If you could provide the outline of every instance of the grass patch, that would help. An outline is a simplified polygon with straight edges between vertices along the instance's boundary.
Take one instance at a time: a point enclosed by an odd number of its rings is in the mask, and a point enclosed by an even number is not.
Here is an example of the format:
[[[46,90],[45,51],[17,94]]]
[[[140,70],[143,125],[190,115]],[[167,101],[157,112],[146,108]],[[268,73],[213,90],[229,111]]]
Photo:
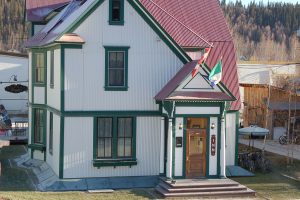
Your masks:
[[[298,179],[300,172],[300,160],[294,160],[294,165],[287,165],[286,159],[284,156],[280,156],[272,153],[266,152],[265,154],[267,158],[271,160],[272,164],[272,172],[264,174],[262,173],[256,172],[254,177],[244,177],[234,178],[232,179],[256,191],[258,196],[265,199],[296,199],[300,199],[300,179],[296,180],[291,179],[286,177],[281,174],[285,174]]]
[[[152,192],[155,190],[151,189],[136,189],[134,190],[118,190],[112,193],[90,194],[91,193],[81,192],[0,192],[0,199],[3,198],[6,200],[58,200],[56,199],[63,200],[71,200],[69,199],[75,200],[73,199],[80,200],[99,200],[104,199],[102,200],[118,199],[122,200],[122,199],[126,200],[137,199],[149,199],[160,198],[157,196],[153,196]]]
[[[2,164],[2,173],[0,177],[0,200],[58,200],[56,199],[63,200],[96,200],[103,199],[107,200],[112,199],[128,200],[135,199],[157,199],[162,197],[155,192],[153,188],[125,190],[117,190],[112,193],[98,193],[76,192],[40,192],[36,191],[32,181],[35,181],[35,177],[31,171],[23,168],[16,167],[10,160],[26,153],[26,150],[23,145],[12,145],[14,146],[3,147],[0,152],[0,161]]]

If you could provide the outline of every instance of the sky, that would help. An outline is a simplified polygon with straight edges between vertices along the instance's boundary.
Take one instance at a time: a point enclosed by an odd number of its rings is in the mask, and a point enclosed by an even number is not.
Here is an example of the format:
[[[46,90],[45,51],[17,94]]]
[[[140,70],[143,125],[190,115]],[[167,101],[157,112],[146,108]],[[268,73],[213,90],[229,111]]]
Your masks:
[[[296,4],[298,1],[298,4],[300,4],[300,0],[269,0],[269,3],[270,2],[278,2],[287,3],[291,3]],[[255,1],[253,0],[241,0],[244,5],[248,5],[251,1]],[[268,2],[268,0],[263,0],[264,3],[267,3]],[[256,3],[257,1],[257,3],[261,1],[262,0],[255,0]],[[234,2],[236,1],[234,0],[230,0]],[[229,0],[225,1],[228,2],[228,1]]]

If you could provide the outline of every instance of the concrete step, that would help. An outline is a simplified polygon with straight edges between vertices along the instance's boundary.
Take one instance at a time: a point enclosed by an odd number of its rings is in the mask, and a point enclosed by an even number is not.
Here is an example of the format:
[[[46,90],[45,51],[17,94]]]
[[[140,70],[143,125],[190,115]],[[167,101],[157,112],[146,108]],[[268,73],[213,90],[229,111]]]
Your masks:
[[[159,186],[157,186],[156,189],[156,191],[163,195],[165,197],[202,197],[200,198],[207,197],[254,197],[255,195],[255,191],[252,190],[247,188],[246,190],[230,191],[213,191],[207,192],[209,191],[203,192],[176,192],[170,193],[166,190],[163,188]]]
[[[242,185],[227,186],[228,185],[221,187],[220,186],[214,187],[197,187],[193,186],[189,187],[171,187],[170,185],[160,181],[159,186],[170,193],[180,193],[197,192],[203,192],[220,191],[234,191],[247,190],[247,187],[246,187]]]

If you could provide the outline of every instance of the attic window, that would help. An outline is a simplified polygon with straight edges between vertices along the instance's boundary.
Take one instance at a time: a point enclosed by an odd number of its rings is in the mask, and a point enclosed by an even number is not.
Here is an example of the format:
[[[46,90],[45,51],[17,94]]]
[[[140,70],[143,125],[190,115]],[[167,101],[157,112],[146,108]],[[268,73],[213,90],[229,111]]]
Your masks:
[[[124,23],[124,0],[110,0],[109,3],[109,24],[112,25],[123,25]]]

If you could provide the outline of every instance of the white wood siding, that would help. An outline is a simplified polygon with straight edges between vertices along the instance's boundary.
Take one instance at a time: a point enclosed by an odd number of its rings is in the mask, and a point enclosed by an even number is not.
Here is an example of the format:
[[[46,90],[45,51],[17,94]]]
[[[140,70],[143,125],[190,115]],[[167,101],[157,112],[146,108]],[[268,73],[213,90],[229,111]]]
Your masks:
[[[65,98],[68,110],[77,110],[82,107],[85,110],[158,110],[158,106],[155,102],[154,97],[162,88],[175,74],[183,65],[183,64],[174,54],[170,49],[128,3],[124,0],[125,12],[125,21],[124,26],[112,26],[108,25],[108,18],[109,14],[108,1],[104,1],[104,3],[95,10],[74,32],[81,36],[86,42],[83,46],[83,73],[73,70],[71,71],[67,69],[74,66],[66,66],[66,72],[65,76],[70,83],[75,81],[75,77],[82,76],[79,80],[83,80],[76,90],[67,92]],[[103,46],[130,46],[128,53],[128,91],[104,91],[105,79],[105,50]],[[84,100],[83,102],[77,99],[71,99],[76,96],[78,91],[83,91]],[[66,63],[71,63],[67,59],[75,59],[75,55],[66,57]],[[74,74],[70,76],[69,72]],[[119,102],[122,98],[122,104]]]
[[[45,87],[38,87],[34,86],[34,99],[33,103],[36,104],[45,104]]]
[[[209,127],[213,122],[215,124],[215,128],[213,129],[209,129],[210,131],[209,146],[208,151],[209,149],[209,158],[207,158],[209,161],[209,175],[217,175],[217,162],[218,150],[217,146],[218,140],[219,139],[217,134],[218,132],[218,118],[216,117],[211,117],[210,119],[210,123]],[[211,136],[214,135],[215,135],[216,138],[215,145],[216,143],[215,154],[213,157],[211,154]]]
[[[225,121],[226,127],[226,165],[235,165],[235,157],[236,139],[236,113],[228,113],[227,112]]]
[[[57,109],[60,110],[60,92],[61,86],[60,88],[61,82],[61,61],[61,50],[59,49],[55,49],[54,52],[54,88],[50,88],[50,66],[51,60],[50,51],[47,52],[47,103],[49,106]]]
[[[104,167],[98,168],[93,166],[92,162],[93,158],[93,117],[65,117],[65,130],[64,137],[65,135],[64,156],[64,178],[94,177],[132,176],[136,176],[159,175],[160,163],[159,164],[160,144],[160,137],[161,117],[137,117],[136,146],[136,153],[138,164],[130,168],[129,166],[113,167]]]
[[[176,111],[175,109],[176,114],[220,114],[220,108],[218,107],[185,107],[181,106],[183,107],[176,107]]]
[[[186,148],[184,147],[176,147],[176,140],[174,145],[175,151],[175,164],[174,175],[177,176],[182,176],[183,165],[185,161],[183,159],[183,148]],[[178,137],[183,137],[183,129],[180,130],[179,128],[179,124],[182,124],[183,126],[183,118],[176,118],[175,133],[175,138]]]
[[[33,153],[33,159],[42,160],[44,160],[44,153],[42,153],[42,152],[38,150],[34,150]]]
[[[46,161],[51,167],[58,177],[59,173],[59,157],[60,139],[60,116],[56,115],[53,112],[53,152],[52,156],[49,152],[49,143],[50,117],[50,113],[48,110],[47,115],[47,132],[46,130],[47,135],[47,139],[46,150],[47,154],[46,155]]]
[[[83,91],[84,89],[83,85],[85,81],[84,77],[83,53],[82,49],[65,49],[65,104],[65,110],[83,110],[86,99],[85,95],[88,91],[86,92]],[[89,89],[89,92],[93,92],[91,91]],[[86,81],[90,81],[91,80],[86,80]],[[98,91],[93,91],[96,92]]]

